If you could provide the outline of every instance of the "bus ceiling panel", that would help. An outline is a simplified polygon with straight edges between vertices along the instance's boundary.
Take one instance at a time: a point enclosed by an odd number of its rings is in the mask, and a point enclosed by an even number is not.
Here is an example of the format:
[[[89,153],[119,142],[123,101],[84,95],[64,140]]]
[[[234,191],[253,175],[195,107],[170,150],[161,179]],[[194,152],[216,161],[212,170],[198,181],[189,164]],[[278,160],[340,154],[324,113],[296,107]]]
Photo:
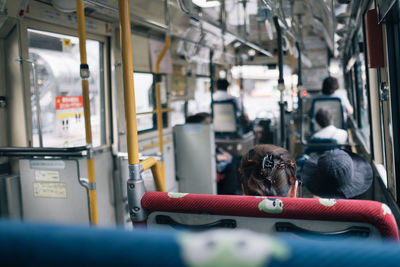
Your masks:
[[[202,24],[190,18],[179,9],[178,5],[174,4],[173,2],[169,1],[168,11],[171,19],[169,27],[169,32],[172,38],[181,40],[190,43],[200,43],[199,45],[210,49],[223,50],[222,45],[222,39],[226,45],[227,44],[231,43],[235,37],[227,32],[223,37],[221,29],[214,25],[206,23]],[[159,37],[168,31],[168,27],[165,23],[165,17],[164,10],[158,1],[159,8],[154,11],[149,4],[143,2],[147,1],[141,0],[131,8],[131,17],[133,24],[133,31],[139,33],[143,33],[149,36]],[[85,3],[90,7],[97,11],[90,14],[91,17],[102,18],[105,16],[111,16],[117,23],[118,19],[118,11],[116,1],[105,1],[85,0]],[[202,35],[204,40],[199,39]]]
[[[186,0],[178,0],[181,10],[194,20],[200,22],[200,25],[203,27],[213,28],[224,33],[235,36],[236,40],[237,40],[268,56],[272,56],[272,53],[264,49],[258,44],[253,43],[249,41],[245,35],[243,37],[235,32],[230,31],[226,26],[223,22],[222,24],[220,20],[216,20],[210,19],[210,16],[203,16],[203,9],[197,7],[193,5],[192,1]]]
[[[0,3],[0,29],[2,29],[3,25],[6,23],[7,19],[7,9],[5,7],[5,3],[7,2],[3,1],[4,2]]]
[[[141,0],[137,0],[134,5],[131,6],[131,18],[132,22],[134,22],[145,25],[151,28],[163,31],[167,30],[167,26],[165,22],[164,5],[160,5],[160,2],[152,1]],[[84,0],[86,8],[92,9],[95,11],[90,13],[90,17],[98,18],[99,19],[117,23],[119,22],[118,11],[118,5],[117,0],[105,0],[101,1],[97,0]]]
[[[186,41],[178,40],[174,41],[171,47],[172,51],[177,55],[182,57],[187,62],[192,62],[208,64],[209,62],[209,58],[210,48],[203,46],[197,44],[193,42],[190,43]],[[217,50],[213,49],[214,53],[213,59],[213,63],[224,65],[235,64],[235,57],[232,53],[220,50],[222,49]]]
[[[0,15],[0,38],[5,38],[10,32],[15,25],[17,21],[16,19],[8,17],[5,14],[4,16]]]

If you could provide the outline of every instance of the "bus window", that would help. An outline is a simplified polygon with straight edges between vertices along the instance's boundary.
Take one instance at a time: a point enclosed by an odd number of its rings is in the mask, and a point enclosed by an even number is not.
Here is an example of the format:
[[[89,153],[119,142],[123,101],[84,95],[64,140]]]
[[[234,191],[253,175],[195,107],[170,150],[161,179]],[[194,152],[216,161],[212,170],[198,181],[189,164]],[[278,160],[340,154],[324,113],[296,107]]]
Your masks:
[[[149,73],[141,73],[135,72],[134,75],[135,95],[136,111],[139,115],[138,114],[137,119],[138,131],[151,130],[155,128],[155,123],[153,119],[153,114],[144,114],[140,115],[140,113],[151,112],[155,107],[155,99],[153,85],[153,74]]]
[[[357,105],[358,113],[358,127],[360,128],[363,138],[368,149],[370,148],[370,130],[369,119],[368,94],[367,89],[368,91],[367,85],[366,78],[367,80],[366,73],[366,67],[365,63],[364,54],[360,53],[359,57],[359,61],[356,65],[358,78],[357,79],[359,82],[357,89],[358,93],[358,107]]]
[[[180,124],[184,124],[185,122],[185,101],[182,100],[179,100],[171,102],[171,108],[173,109],[171,112],[171,125],[174,126]]]
[[[364,51],[360,51],[357,59],[353,67],[354,78],[355,86],[355,90],[357,98],[357,102],[354,108],[356,110],[354,118],[358,119],[357,120],[357,125],[360,130],[361,136],[365,145],[368,150],[370,149],[370,135],[369,114],[368,91],[366,68],[366,62],[365,58]],[[362,29],[359,29],[358,35],[355,36],[356,43],[359,44],[358,48],[359,50],[363,41],[364,41]]]
[[[188,110],[188,115],[196,114],[197,113],[202,112],[206,112],[210,113],[211,109],[211,105],[210,84],[210,79],[207,77],[197,77],[196,80],[195,98],[194,99],[189,101]]]
[[[28,28],[29,52],[30,58],[32,62],[30,75],[33,131],[33,146],[54,147],[65,147],[82,146],[86,144],[83,110],[83,101],[79,69],[80,63],[79,42],[77,37],[70,36],[35,30]],[[99,146],[105,143],[104,111],[104,79],[102,74],[103,64],[103,45],[100,41],[87,40],[87,58],[90,69],[89,88],[89,95],[91,107],[91,121],[94,146]]]

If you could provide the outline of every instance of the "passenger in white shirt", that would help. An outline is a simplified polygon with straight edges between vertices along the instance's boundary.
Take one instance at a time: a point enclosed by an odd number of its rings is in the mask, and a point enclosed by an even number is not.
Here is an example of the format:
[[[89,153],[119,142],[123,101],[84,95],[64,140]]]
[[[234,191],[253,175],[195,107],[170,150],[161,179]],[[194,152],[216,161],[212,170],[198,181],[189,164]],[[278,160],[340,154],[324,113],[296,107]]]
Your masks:
[[[321,129],[314,134],[311,138],[321,138],[326,139],[324,138],[334,139],[336,140],[338,144],[342,144],[347,143],[348,135],[346,131],[342,129],[336,128],[333,124],[332,114],[327,110],[323,109],[319,109],[316,114],[315,118],[318,124],[320,125]]]
[[[233,96],[227,92],[228,86],[229,86],[229,82],[225,79],[218,79],[216,83],[217,91],[213,93],[213,101],[219,101],[234,100],[236,106],[237,112],[237,116],[241,118],[242,112],[242,105],[240,99],[237,97]],[[244,110],[243,115],[244,123],[247,125],[251,123],[251,122],[246,112]]]
[[[322,87],[322,92],[324,97],[337,97],[341,99],[341,102],[345,112],[348,116],[353,114],[353,108],[350,103],[345,90],[343,89],[337,89],[339,88],[339,84],[337,79],[333,77],[328,77],[324,79]]]
[[[218,79],[216,83],[217,91],[213,93],[213,100],[215,101],[219,101],[234,100],[239,114],[240,111],[241,113],[241,108],[242,108],[240,99],[234,96],[233,96],[227,92],[228,86],[229,86],[229,82],[225,79]]]

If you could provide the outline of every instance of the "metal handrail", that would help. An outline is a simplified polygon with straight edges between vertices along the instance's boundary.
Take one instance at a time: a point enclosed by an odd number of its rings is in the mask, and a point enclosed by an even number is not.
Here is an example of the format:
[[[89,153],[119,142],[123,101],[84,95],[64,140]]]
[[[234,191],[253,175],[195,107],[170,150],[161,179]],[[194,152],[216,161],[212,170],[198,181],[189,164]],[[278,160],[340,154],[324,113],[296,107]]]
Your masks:
[[[160,163],[160,167],[157,172],[152,173],[157,175],[153,176],[157,182],[157,183],[161,185],[162,191],[165,191],[165,170],[163,152],[164,152],[163,133],[163,125],[161,95],[160,81],[157,79],[156,88],[156,105],[157,125],[159,145],[159,150],[162,156]],[[155,74],[158,75],[160,71],[161,60],[162,61],[170,46],[171,39],[170,36],[166,35],[164,44],[163,48],[157,58],[155,66]]]
[[[48,156],[57,157],[79,157],[86,156],[90,150],[87,146],[79,146],[81,147],[61,148],[47,148],[25,147],[0,147],[0,156],[5,157],[44,157]]]

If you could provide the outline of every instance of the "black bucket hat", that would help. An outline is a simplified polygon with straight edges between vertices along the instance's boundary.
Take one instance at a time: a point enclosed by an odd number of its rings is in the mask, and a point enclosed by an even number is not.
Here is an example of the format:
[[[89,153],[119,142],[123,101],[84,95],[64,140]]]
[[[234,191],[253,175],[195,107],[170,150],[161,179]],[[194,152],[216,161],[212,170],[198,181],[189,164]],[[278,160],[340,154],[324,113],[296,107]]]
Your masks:
[[[304,185],[314,194],[321,197],[336,198],[344,197],[347,198],[352,198],[362,194],[368,190],[372,183],[373,178],[373,174],[371,166],[365,159],[358,155],[353,153],[338,149],[333,149],[320,154],[312,154],[308,160],[305,163],[300,177]]]

